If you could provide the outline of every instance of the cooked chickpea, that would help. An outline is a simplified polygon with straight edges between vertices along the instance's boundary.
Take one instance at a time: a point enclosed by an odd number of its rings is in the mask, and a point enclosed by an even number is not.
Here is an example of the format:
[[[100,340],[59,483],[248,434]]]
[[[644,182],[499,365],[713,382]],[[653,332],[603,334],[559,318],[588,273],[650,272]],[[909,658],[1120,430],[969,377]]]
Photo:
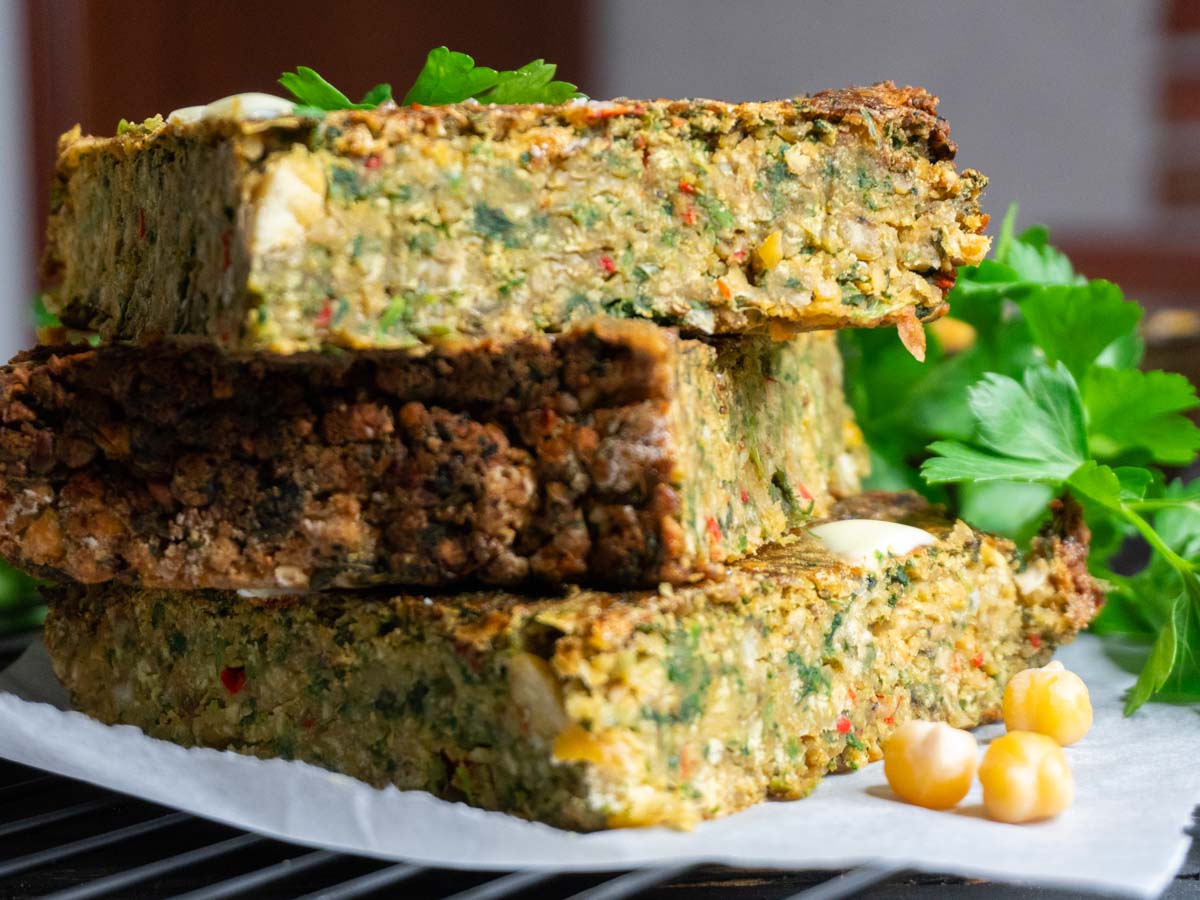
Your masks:
[[[1093,716],[1088,690],[1081,678],[1063,667],[1060,662],[1055,661],[1042,668],[1025,670],[1013,676],[1006,688],[1003,700],[1003,714],[1006,727],[1011,731],[1031,731],[1048,736],[1062,746],[1067,746],[1081,739],[1091,727]]]
[[[902,799],[910,803],[932,809],[948,809],[960,802],[969,789],[977,767],[978,749],[974,735],[941,722],[911,721],[899,727],[884,744],[884,772],[890,787]]]
[[[1055,816],[1067,808],[1072,801],[1074,792],[1073,778],[1061,746],[1048,736],[1026,731],[1012,731],[992,742],[986,751],[979,769],[985,808],[989,817],[1002,822],[1021,823]]]

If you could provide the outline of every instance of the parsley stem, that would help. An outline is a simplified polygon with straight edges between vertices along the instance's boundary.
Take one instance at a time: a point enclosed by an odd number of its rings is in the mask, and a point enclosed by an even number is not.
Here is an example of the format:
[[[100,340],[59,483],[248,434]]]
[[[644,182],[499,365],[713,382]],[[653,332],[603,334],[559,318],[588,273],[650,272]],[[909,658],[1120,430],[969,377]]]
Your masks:
[[[1125,507],[1141,512],[1151,512],[1166,509],[1188,508],[1193,510],[1200,511],[1200,503],[1193,501],[1187,501],[1171,498],[1161,498],[1126,502]]]
[[[1166,561],[1182,575],[1190,574],[1195,570],[1191,562],[1179,555],[1166,544],[1150,524],[1132,507],[1137,504],[1123,503],[1121,507],[1121,511],[1125,518],[1137,529],[1152,548],[1161,554]]]

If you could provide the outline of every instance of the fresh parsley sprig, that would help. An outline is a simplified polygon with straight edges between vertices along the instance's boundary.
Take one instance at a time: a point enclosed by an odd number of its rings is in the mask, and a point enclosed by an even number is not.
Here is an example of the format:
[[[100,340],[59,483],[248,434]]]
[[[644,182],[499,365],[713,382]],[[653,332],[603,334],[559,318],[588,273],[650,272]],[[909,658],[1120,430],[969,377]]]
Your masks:
[[[1153,649],[1127,701],[1129,713],[1156,695],[1200,700],[1200,486],[1166,485],[1160,466],[1191,463],[1200,447],[1200,431],[1183,413],[1200,405],[1195,389],[1182,375],[1137,369],[1143,349],[1136,329],[1142,310],[1111,283],[1080,277],[1065,256],[1049,245],[1044,227],[1014,234],[1015,208],[1006,217],[993,258],[962,271],[950,299],[952,315],[973,327],[973,341],[954,353],[933,338],[926,366],[908,360],[895,338],[867,332],[843,335],[851,399],[874,453],[876,486],[894,487],[904,482],[958,505],[960,514],[977,525],[1027,539],[1044,519],[1049,498],[1067,491],[1083,504],[1095,537],[1091,567],[1115,586],[1094,630],[1153,638]],[[1130,536],[1140,536],[1152,549],[1151,563],[1133,576],[1115,575],[1110,560]],[[918,463],[925,483],[913,483],[905,473]]]
[[[320,117],[328,111],[358,109],[372,109],[392,98],[391,85],[384,83],[377,84],[366,93],[360,102],[354,103],[341,91],[335,87],[310,67],[298,66],[295,72],[285,72],[278,82],[291,93],[297,102],[294,114],[299,116]]]
[[[482,103],[511,104],[558,104],[582,96],[574,84],[554,80],[556,66],[538,58],[515,70],[501,71],[477,65],[471,56],[442,46],[431,51],[413,86],[404,97],[404,104],[440,105],[461,102],[473,98]]]
[[[432,106],[458,103],[471,99],[484,103],[507,104],[559,104],[582,96],[574,84],[555,80],[556,66],[538,58],[515,70],[503,71],[477,65],[471,56],[442,46],[430,51],[416,81],[403,98],[403,104]],[[377,84],[357,104],[310,67],[298,66],[295,72],[285,72],[278,82],[296,98],[295,115],[321,118],[327,111],[376,108],[382,102],[394,100],[390,84]]]

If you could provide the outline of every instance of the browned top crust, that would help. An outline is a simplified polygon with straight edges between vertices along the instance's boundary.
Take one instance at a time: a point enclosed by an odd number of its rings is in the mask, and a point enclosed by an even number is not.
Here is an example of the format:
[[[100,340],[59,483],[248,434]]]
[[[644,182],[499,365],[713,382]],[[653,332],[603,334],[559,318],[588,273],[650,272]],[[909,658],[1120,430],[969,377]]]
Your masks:
[[[949,124],[937,114],[938,98],[920,87],[899,87],[887,80],[870,86],[828,90],[783,100],[731,103],[712,99],[576,101],[561,105],[487,105],[464,103],[441,106],[380,107],[374,110],[332,111],[320,123],[326,129],[364,123],[374,135],[395,143],[414,133],[485,134],[498,138],[531,127],[559,124],[582,130],[599,129],[618,135],[661,121],[688,125],[694,133],[718,135],[821,120],[849,126],[889,140],[895,148],[906,147],[934,161],[953,159],[957,148],[949,138]],[[243,133],[288,132],[297,140],[312,127],[312,118],[286,117],[254,121],[216,119],[152,128],[135,128],[115,137],[84,136],[77,127],[59,138],[59,169],[70,169],[81,152],[102,151],[124,156],[152,143],[176,138],[217,139]]]

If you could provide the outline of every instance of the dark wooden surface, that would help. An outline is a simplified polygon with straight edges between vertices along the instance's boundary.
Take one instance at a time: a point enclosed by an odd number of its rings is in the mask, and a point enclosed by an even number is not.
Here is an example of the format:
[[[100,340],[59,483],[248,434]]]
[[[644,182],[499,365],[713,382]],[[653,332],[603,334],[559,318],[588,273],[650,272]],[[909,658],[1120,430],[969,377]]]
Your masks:
[[[167,814],[168,810],[65,779],[53,778],[13,790],[8,787],[40,775],[36,770],[0,761],[0,868],[7,860]],[[199,819],[191,818],[143,836],[0,880],[0,900],[39,897],[235,836],[242,832]],[[635,895],[646,900],[667,900],[684,896],[717,900],[771,900],[789,897],[839,877],[826,871],[784,872],[707,866],[695,868]],[[171,897],[313,852],[276,841],[264,840],[249,847],[109,895],[134,900]],[[955,878],[921,875],[897,875],[865,891],[864,896],[896,898],[996,897],[1031,900],[1054,900],[1085,895]],[[290,898],[334,886],[392,864],[348,856],[337,856],[313,869],[237,895],[258,898]],[[425,871],[398,885],[363,897],[445,898],[498,877],[499,873],[468,873],[437,869]],[[620,873],[557,876],[508,897],[569,898]],[[94,800],[108,800],[103,807],[65,821],[4,836],[5,822]],[[1173,899],[1200,897],[1200,841],[1194,841],[1187,861],[1164,896]],[[18,642],[10,639],[0,644],[0,669],[8,665],[19,651]],[[1196,764],[1195,760],[1181,760],[1179,764]]]

